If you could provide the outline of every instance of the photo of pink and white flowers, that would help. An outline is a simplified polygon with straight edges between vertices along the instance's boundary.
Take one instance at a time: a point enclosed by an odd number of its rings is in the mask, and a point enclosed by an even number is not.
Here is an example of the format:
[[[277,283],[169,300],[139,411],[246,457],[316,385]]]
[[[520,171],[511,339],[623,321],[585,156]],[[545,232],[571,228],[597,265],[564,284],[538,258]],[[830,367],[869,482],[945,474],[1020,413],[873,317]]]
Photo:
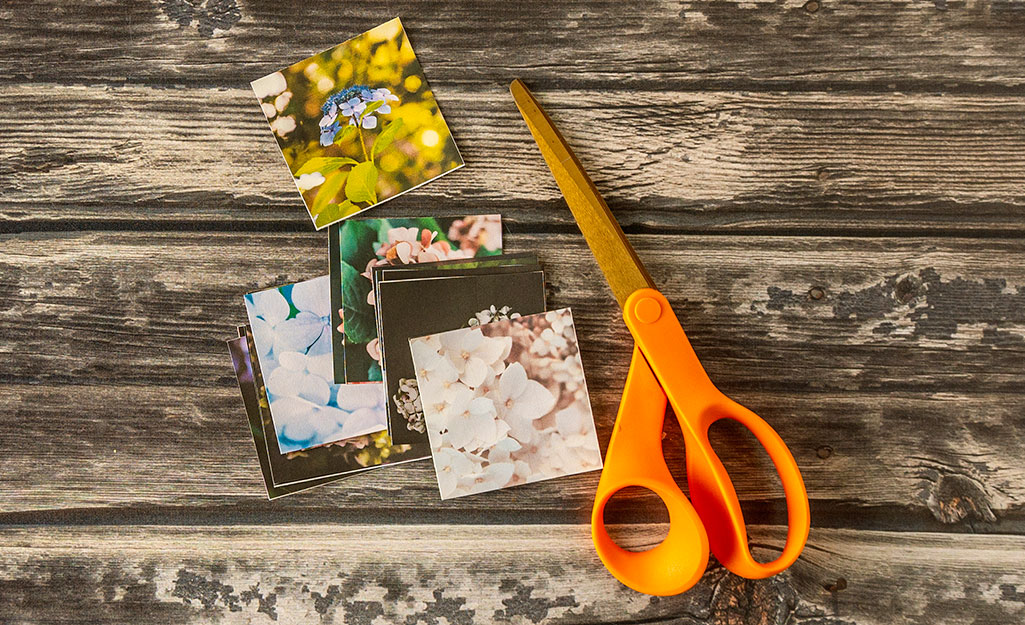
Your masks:
[[[382,384],[344,385],[334,384],[330,330],[330,308],[329,277],[325,275],[318,278],[247,294],[245,302],[257,352],[257,359],[263,374],[270,411],[281,454],[388,429]]]
[[[494,214],[447,217],[352,219],[332,227],[330,234],[330,262],[334,363],[334,381],[340,383],[355,383],[382,380],[380,347],[375,318],[375,297],[372,287],[372,271],[374,267],[401,266],[494,256],[502,253],[502,237],[501,216]]]
[[[563,309],[488,323],[413,339],[409,341],[442,500],[598,469],[603,465],[584,377],[571,310]]]

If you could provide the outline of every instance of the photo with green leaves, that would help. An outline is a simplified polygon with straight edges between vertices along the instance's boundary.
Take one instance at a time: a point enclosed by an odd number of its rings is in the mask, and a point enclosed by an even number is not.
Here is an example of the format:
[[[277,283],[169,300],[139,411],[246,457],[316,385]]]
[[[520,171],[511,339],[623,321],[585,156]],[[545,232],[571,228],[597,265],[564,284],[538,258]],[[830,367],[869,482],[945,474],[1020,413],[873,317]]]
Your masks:
[[[495,256],[502,253],[502,229],[500,215],[472,215],[457,217],[392,218],[347,220],[330,228],[330,270],[334,379],[337,384],[382,381],[380,346],[377,336],[375,298],[372,286],[373,268],[383,266],[401,266]]]
[[[339,45],[252,82],[252,86],[289,169],[317,230],[399,195],[462,166],[463,161],[398,17]]]

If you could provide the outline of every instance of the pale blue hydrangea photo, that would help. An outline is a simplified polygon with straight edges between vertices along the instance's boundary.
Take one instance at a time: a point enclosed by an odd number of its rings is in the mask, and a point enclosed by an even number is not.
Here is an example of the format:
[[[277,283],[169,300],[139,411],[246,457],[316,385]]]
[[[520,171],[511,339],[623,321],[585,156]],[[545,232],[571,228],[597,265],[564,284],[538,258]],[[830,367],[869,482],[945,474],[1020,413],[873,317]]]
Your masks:
[[[387,422],[382,385],[376,383],[343,385],[334,383],[330,325],[329,275],[306,281],[247,294],[245,302],[260,366],[264,376],[270,412],[282,454],[387,429]]]

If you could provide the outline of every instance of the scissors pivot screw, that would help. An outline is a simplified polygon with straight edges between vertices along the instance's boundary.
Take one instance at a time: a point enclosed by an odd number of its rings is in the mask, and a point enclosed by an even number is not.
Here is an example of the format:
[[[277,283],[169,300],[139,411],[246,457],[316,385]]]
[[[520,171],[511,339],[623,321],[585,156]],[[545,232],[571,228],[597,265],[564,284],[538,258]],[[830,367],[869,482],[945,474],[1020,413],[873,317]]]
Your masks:
[[[656,299],[649,297],[645,297],[636,302],[635,309],[635,314],[638,320],[646,324],[651,324],[657,322],[661,315],[661,305]]]

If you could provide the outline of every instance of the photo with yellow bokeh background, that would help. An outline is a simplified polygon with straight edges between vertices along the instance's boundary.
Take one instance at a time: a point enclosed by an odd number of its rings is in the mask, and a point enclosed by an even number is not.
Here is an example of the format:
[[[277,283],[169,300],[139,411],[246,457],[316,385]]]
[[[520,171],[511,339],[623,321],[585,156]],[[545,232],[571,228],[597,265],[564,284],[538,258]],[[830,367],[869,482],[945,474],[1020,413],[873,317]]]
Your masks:
[[[251,83],[317,230],[403,193],[462,166],[463,162],[398,17],[361,35]]]

